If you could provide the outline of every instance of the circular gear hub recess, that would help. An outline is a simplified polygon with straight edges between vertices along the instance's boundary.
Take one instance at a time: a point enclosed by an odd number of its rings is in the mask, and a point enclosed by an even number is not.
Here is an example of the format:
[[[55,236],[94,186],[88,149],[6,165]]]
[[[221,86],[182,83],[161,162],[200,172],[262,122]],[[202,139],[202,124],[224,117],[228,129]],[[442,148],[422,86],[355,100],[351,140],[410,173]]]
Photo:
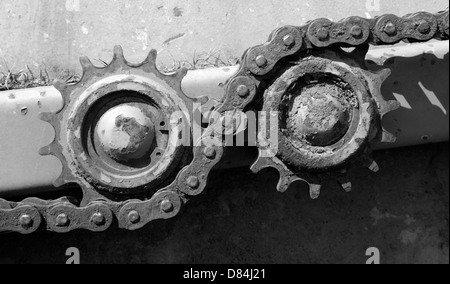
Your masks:
[[[181,89],[181,81],[188,71],[184,68],[171,75],[161,74],[156,67],[156,51],[152,50],[143,63],[135,65],[126,61],[120,46],[115,46],[113,61],[105,68],[97,68],[86,58],[82,58],[83,75],[81,81],[74,85],[56,82],[55,86],[63,95],[64,107],[57,113],[43,113],[41,119],[52,124],[55,130],[55,140],[39,152],[43,155],[53,155],[59,158],[63,165],[62,173],[54,184],[58,186],[70,183],[78,183],[84,190],[83,204],[107,196],[107,198],[121,200],[121,196],[151,196],[157,188],[170,182],[186,163],[188,157],[185,145],[190,145],[190,135],[186,135],[190,130],[190,118],[192,114],[192,101],[184,95]]]
[[[395,142],[395,137],[382,128],[381,123],[383,116],[399,107],[398,101],[386,101],[381,94],[381,84],[391,74],[389,69],[373,72],[366,69],[363,60],[368,49],[364,47],[349,53],[339,50],[318,51],[281,70],[265,92],[262,111],[267,113],[265,117],[270,117],[269,113],[276,113],[278,128],[275,138],[269,131],[273,122],[266,120],[258,135],[259,156],[252,169],[255,173],[266,167],[276,168],[280,173],[280,179],[277,189],[283,192],[294,182],[300,180],[309,184],[311,197],[316,198],[320,195],[321,181],[325,176],[335,176],[346,191],[352,188],[346,177],[347,167],[357,164],[366,166],[375,172],[379,166],[368,156],[371,142]]]

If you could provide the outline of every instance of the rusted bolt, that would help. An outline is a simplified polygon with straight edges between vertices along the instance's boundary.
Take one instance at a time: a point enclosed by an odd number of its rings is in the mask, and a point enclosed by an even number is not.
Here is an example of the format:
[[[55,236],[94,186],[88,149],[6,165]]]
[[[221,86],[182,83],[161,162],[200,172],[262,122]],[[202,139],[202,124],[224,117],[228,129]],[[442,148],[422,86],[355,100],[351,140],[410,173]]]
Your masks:
[[[167,213],[172,212],[174,208],[173,204],[170,200],[166,199],[162,201],[160,207],[162,211]]]
[[[31,226],[33,221],[30,215],[26,214],[22,214],[19,218],[19,224],[23,227],[27,228]]]
[[[301,140],[305,140],[310,144],[314,146],[328,146],[340,140],[347,132],[349,128],[351,119],[349,108],[346,104],[338,99],[344,92],[341,88],[333,84],[326,85],[313,85],[303,88],[300,95],[295,98],[291,109],[288,114],[287,123],[287,127],[292,134]]]
[[[150,117],[147,113],[149,107],[144,105],[123,104],[115,107],[105,112],[99,120],[96,127],[96,133],[99,138],[99,142],[101,143],[101,147],[105,153],[118,162],[126,162],[130,160],[136,160],[147,156],[150,149],[153,144],[155,137],[154,125]]]
[[[67,215],[63,213],[59,214],[56,218],[56,225],[59,226],[65,226],[67,225],[69,220],[68,219]]]
[[[199,177],[194,176],[190,176],[187,180],[186,183],[189,187],[193,188],[197,188],[200,184],[200,182],[198,178]]]
[[[244,98],[248,96],[249,94],[249,90],[247,86],[245,85],[240,85],[239,87],[238,85],[237,91],[238,95],[242,98]]]
[[[203,150],[203,154],[208,158],[210,159],[214,159],[216,156],[216,151],[214,147],[209,146],[207,147]]]
[[[105,218],[103,214],[99,212],[95,213],[91,216],[91,217],[90,221],[96,225],[99,226],[103,225],[105,222]]]
[[[356,25],[352,26],[350,30],[350,34],[354,37],[359,37],[361,36],[363,32],[362,29],[359,25]]]
[[[384,32],[389,35],[391,35],[391,36],[395,34],[397,30],[396,26],[392,22],[388,22],[385,26],[384,28]]]
[[[430,32],[431,28],[430,24],[427,22],[426,21],[422,21],[419,25],[418,27],[418,31],[423,34],[428,34]]]
[[[290,47],[294,45],[295,43],[295,38],[291,35],[286,35],[285,37],[284,35],[283,41],[284,45],[288,47]]]
[[[135,224],[139,222],[141,217],[140,216],[140,215],[137,211],[133,210],[131,211],[130,211],[128,215],[128,219],[131,223]]]
[[[266,66],[268,62],[267,63],[267,59],[262,55],[258,55],[260,56],[257,56],[255,60],[258,67],[262,68]]]
[[[324,41],[328,39],[329,35],[328,29],[324,28],[320,28],[317,32],[316,34],[318,39],[321,41]]]

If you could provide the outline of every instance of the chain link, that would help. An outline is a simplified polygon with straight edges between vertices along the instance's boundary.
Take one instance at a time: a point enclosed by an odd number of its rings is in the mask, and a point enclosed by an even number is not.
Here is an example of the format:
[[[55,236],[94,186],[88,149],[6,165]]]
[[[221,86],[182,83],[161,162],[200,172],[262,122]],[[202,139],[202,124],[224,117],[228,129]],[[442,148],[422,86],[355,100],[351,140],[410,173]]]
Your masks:
[[[125,202],[97,201],[80,208],[65,198],[52,201],[47,201],[36,198],[27,199],[18,203],[6,201],[0,198],[0,231],[15,232],[23,234],[29,234],[35,232],[45,224],[47,230],[59,233],[65,233],[77,229],[83,229],[98,232],[108,229],[116,218],[119,227],[131,230],[140,229],[153,220],[171,218],[177,215],[183,205],[192,197],[198,195],[204,191],[210,171],[220,160],[223,154],[223,148],[219,140],[208,135],[213,132],[206,130],[207,135],[203,136],[194,148],[194,157],[192,163],[180,172],[173,183],[157,192],[151,199],[145,201],[139,200],[129,200]]]
[[[365,45],[391,45],[401,41],[410,42],[424,42],[432,39],[449,40],[449,27],[448,20],[449,12],[448,7],[446,10],[433,14],[425,12],[420,12],[399,17],[391,14],[383,15],[373,19],[367,19],[355,16],[346,18],[338,22],[334,22],[323,18],[314,20],[301,27],[287,26],[279,28],[272,32],[267,43],[248,49],[244,54],[239,71],[228,81],[226,93],[224,100],[218,107],[218,112],[230,111],[238,109],[244,109],[252,100],[255,95],[255,91],[261,81],[261,77],[269,74],[280,60],[288,56],[301,51],[325,48],[333,46],[346,47],[355,47]],[[250,91],[247,96],[241,96],[239,91],[246,88]]]

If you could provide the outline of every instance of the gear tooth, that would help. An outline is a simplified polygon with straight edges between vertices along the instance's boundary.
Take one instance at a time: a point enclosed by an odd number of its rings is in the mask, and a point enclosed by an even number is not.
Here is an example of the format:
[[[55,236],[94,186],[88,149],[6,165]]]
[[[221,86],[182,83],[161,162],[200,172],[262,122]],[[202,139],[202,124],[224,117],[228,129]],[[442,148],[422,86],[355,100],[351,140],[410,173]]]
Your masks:
[[[398,101],[394,100],[389,100],[391,101],[386,101],[383,105],[383,106],[381,110],[381,115],[384,116],[390,112],[394,111],[400,108],[401,108],[401,104]]]
[[[122,47],[119,45],[115,45],[113,49],[114,56],[113,58],[113,62],[116,61],[125,61],[125,60]]]
[[[64,181],[63,177],[61,176],[60,176],[53,182],[53,186],[57,188],[58,188],[66,184]]]
[[[379,166],[376,161],[372,160],[370,164],[366,167],[370,170],[375,173],[379,172],[380,169]]]
[[[293,178],[290,176],[284,175],[284,174],[280,172],[280,176],[279,181],[276,188],[278,189],[276,190],[282,193],[286,192],[290,185],[295,181],[300,179]]]
[[[157,51],[158,50],[152,49],[147,56],[146,60],[144,62],[152,64],[154,67],[156,64],[157,55]]]
[[[386,69],[382,69],[377,72],[378,76],[378,81],[380,84],[380,85],[392,74],[392,70],[388,68],[384,68]]]
[[[46,156],[55,154],[54,153],[53,148],[53,144],[53,143],[46,146],[39,149],[39,154],[42,156]]]
[[[55,79],[53,82],[53,86],[61,93],[65,90],[67,86],[66,82],[62,81],[64,80],[59,79]]]
[[[267,163],[265,158],[259,156],[252,166],[250,168],[253,173],[257,173],[264,169],[268,167]]]
[[[63,166],[63,167],[62,171],[60,175],[53,183],[54,186],[57,187],[57,188],[67,184],[74,183],[79,183],[79,181],[75,178],[71,172],[67,167],[63,161],[60,157],[58,157],[60,160]]]
[[[175,85],[176,84],[180,85],[180,89],[181,87],[181,82],[187,74],[188,70],[187,68],[183,67],[181,68],[175,72],[170,74],[166,74],[166,76],[168,76],[176,81]]]
[[[54,117],[54,113],[48,112],[43,112],[39,114],[39,119],[46,122],[50,123],[52,122]]]
[[[310,198],[313,199],[318,199],[320,195],[321,191],[321,189],[322,185],[318,184],[309,184]]]
[[[397,137],[393,134],[389,132],[385,129],[383,127],[383,130],[381,142],[386,143],[395,143],[397,139]]]
[[[185,67],[183,67],[179,69],[175,74],[178,79],[179,77],[180,82],[181,82],[183,78],[187,75],[188,71],[189,70]]]
[[[346,191],[348,193],[352,191],[352,183],[348,181],[349,182],[346,182],[340,183],[340,185],[344,191]]]
[[[94,68],[94,66],[91,61],[87,56],[83,56],[85,57],[80,57],[80,63],[82,67],[83,71],[83,75],[84,74],[89,71],[93,68]]]
[[[392,72],[390,68],[386,68],[376,71],[366,71],[365,73],[370,79],[372,83],[372,87],[373,87],[372,91],[374,91],[373,95],[379,99],[383,99],[382,93],[381,91],[382,85],[386,79],[390,76]]]
[[[51,154],[51,149],[50,145],[43,147],[39,149],[39,155],[44,156],[52,155]]]

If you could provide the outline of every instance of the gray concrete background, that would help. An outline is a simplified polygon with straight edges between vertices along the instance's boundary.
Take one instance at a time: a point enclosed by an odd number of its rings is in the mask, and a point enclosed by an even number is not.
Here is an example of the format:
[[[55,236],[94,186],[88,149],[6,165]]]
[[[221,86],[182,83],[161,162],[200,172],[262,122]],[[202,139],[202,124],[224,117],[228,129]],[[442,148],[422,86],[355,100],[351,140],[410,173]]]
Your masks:
[[[25,68],[26,64],[35,69],[45,68],[51,73],[65,69],[80,70],[78,58],[85,55],[91,57],[99,65],[98,59],[108,62],[112,57],[112,47],[118,43],[124,47],[126,57],[135,62],[143,60],[151,48],[157,49],[160,54],[160,65],[169,66],[175,61],[190,60],[197,56],[210,53],[219,54],[226,60],[230,57],[240,57],[247,48],[266,41],[271,31],[282,25],[301,25],[310,20],[322,17],[338,20],[353,15],[372,17],[385,13],[393,13],[401,15],[422,10],[433,12],[445,9],[448,5],[448,0],[403,0],[399,1],[377,0],[326,0],[320,1],[240,0],[100,0],[0,0],[0,71],[4,71],[8,68],[17,71]]]

